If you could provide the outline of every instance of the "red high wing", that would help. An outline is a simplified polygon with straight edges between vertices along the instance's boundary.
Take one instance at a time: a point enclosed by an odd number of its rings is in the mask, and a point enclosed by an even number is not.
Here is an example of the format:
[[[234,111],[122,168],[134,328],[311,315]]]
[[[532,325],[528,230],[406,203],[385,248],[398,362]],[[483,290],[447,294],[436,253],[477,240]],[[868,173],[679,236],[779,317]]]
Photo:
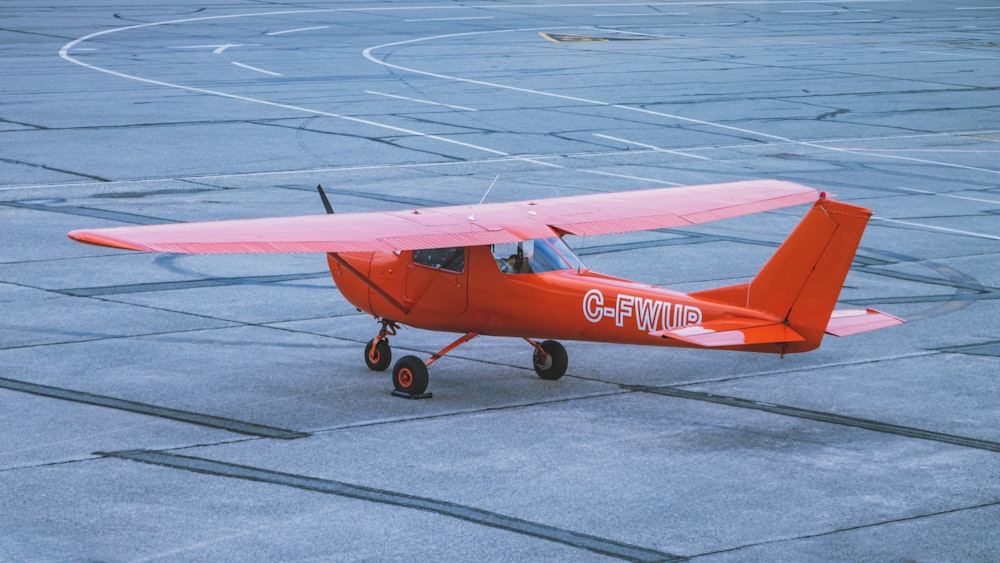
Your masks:
[[[258,253],[388,251],[459,246],[474,246],[550,237],[560,232],[582,235],[607,234],[691,225],[810,202],[818,199],[816,190],[806,186],[775,180],[751,181],[564,197],[476,206],[454,206],[402,211],[303,216],[123,227],[73,231],[68,235],[77,241],[132,250],[181,253]]]

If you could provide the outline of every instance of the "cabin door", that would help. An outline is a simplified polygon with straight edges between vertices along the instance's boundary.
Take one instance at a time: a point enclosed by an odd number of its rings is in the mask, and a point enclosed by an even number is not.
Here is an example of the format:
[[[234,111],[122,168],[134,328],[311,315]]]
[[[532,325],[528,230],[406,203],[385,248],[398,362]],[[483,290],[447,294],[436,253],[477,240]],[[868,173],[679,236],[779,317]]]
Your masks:
[[[468,306],[468,276],[467,259],[468,249],[464,247],[428,249],[412,251],[412,256],[407,265],[407,269],[405,303],[432,310],[447,313],[464,313]]]

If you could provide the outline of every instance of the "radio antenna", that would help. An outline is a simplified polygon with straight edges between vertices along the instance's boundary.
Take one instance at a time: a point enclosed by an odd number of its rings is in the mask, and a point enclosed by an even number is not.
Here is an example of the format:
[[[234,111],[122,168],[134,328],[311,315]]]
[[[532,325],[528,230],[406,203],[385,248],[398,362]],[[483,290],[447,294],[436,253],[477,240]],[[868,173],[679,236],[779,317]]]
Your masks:
[[[481,206],[490,192],[493,188],[499,179],[500,175],[497,175],[492,182],[476,206],[477,207]],[[474,222],[475,218],[474,211],[469,215],[468,220]]]

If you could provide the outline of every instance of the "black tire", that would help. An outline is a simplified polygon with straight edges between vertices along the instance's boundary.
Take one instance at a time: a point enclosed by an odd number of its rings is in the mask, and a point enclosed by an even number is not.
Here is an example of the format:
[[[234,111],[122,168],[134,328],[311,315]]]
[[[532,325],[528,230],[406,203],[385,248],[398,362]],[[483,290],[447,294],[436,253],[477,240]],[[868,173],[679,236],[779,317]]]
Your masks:
[[[556,380],[563,376],[566,372],[568,367],[568,356],[566,350],[559,342],[551,340],[547,340],[540,343],[541,348],[545,351],[544,358],[542,353],[536,349],[533,355],[533,366],[539,377],[545,380]]]
[[[413,395],[419,395],[424,393],[428,385],[429,378],[427,368],[423,360],[415,356],[405,356],[397,361],[393,369],[393,384],[396,391]]]
[[[368,368],[373,371],[385,371],[391,364],[392,355],[390,346],[388,340],[384,339],[374,339],[365,346],[364,355],[365,353],[365,362]]]

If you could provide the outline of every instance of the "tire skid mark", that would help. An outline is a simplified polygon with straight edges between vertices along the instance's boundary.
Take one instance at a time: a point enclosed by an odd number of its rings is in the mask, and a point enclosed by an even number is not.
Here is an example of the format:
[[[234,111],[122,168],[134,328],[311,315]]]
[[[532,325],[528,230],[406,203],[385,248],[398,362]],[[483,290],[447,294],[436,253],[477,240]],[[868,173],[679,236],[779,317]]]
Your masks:
[[[754,410],[791,417],[857,428],[905,437],[939,442],[969,448],[973,448],[1000,453],[1000,442],[955,435],[860,418],[807,409],[703,392],[692,391],[671,387],[624,386],[634,391],[717,404],[732,407]]]
[[[224,430],[250,436],[291,440],[311,436],[306,433],[210,415],[164,407],[78,391],[5,378],[0,378],[0,388],[46,397],[119,410]]]
[[[456,503],[337,481],[275,471],[203,458],[146,450],[132,450],[115,452],[96,452],[101,456],[149,464],[210,475],[265,483],[423,511],[554,542],[608,556],[630,561],[655,561],[662,562],[679,561],[686,558],[680,556],[555,527]]]

